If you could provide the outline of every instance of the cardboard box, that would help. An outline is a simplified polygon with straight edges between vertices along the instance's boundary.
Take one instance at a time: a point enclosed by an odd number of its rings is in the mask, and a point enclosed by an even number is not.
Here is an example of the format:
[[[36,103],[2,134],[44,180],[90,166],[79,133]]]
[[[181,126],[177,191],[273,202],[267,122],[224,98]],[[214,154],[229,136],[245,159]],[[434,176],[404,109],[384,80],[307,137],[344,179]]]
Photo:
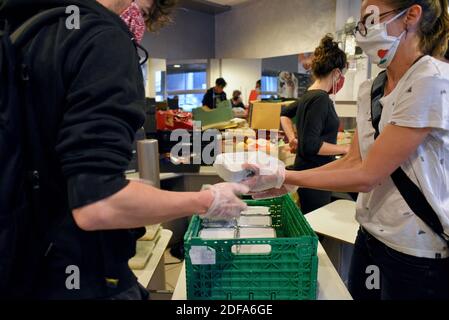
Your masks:
[[[284,102],[277,102],[275,103],[258,101],[253,103],[250,113],[250,128],[257,130],[279,130],[280,126],[280,122],[281,112],[283,106],[287,106],[294,101]]]

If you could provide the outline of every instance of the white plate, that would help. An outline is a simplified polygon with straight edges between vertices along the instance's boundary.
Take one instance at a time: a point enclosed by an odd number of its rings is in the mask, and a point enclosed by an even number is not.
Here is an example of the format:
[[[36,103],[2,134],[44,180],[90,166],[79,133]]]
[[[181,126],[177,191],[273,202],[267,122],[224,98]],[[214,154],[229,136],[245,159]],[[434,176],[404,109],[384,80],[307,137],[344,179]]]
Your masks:
[[[238,225],[241,226],[259,226],[263,227],[272,225],[272,220],[270,216],[241,216],[238,221]]]
[[[241,215],[247,216],[254,215],[270,215],[270,212],[268,207],[252,206],[251,206],[241,213]]]
[[[251,244],[249,245],[234,245],[231,249],[232,253],[236,255],[263,255],[270,254],[272,249],[270,244],[260,244],[255,245]],[[265,239],[276,238],[276,233],[275,229],[271,228],[240,228],[240,239],[249,239],[260,238]]]
[[[225,228],[221,229],[215,228],[206,228],[202,230],[201,230],[199,234],[199,237],[204,240],[225,240],[234,239],[235,237],[235,229]]]
[[[246,239],[263,238],[261,239],[270,238],[276,238],[276,232],[274,228],[240,228],[240,239]]]

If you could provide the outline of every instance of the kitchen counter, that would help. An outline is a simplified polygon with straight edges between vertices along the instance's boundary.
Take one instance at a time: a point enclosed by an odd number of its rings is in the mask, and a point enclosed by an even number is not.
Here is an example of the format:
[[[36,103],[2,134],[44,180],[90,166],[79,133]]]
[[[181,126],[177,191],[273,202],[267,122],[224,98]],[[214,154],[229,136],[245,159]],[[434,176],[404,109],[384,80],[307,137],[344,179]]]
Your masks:
[[[345,200],[338,200],[324,207],[310,213],[305,216],[314,231],[317,233],[348,244],[354,244],[359,227],[359,225],[355,218],[356,210],[356,202]]]
[[[148,262],[143,270],[133,270],[134,274],[138,278],[138,282],[144,287],[153,290],[165,290],[165,263],[164,254],[167,247],[172,236],[172,231],[163,229],[150,258]]]
[[[322,236],[322,243],[330,259],[345,283],[348,283],[350,266],[355,241],[360,226],[356,219],[356,203],[353,201],[339,200],[306,215],[307,220],[316,233]]]
[[[182,173],[161,173],[160,176],[160,180],[163,181],[169,180],[172,179],[184,177]],[[130,173],[126,175],[127,179],[139,179],[140,177],[138,172],[134,172],[136,173]]]

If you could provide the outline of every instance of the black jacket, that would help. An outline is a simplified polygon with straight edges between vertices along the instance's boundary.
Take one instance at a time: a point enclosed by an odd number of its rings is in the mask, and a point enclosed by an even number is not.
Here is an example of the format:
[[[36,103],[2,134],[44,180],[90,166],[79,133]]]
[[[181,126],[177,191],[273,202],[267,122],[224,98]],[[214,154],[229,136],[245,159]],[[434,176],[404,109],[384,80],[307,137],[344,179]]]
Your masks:
[[[41,205],[39,214],[49,218],[49,225],[46,234],[51,245],[40,275],[41,284],[37,291],[38,298],[86,299],[106,297],[123,291],[136,284],[136,279],[128,267],[128,261],[135,253],[135,243],[142,230],[127,230],[103,232],[84,232],[76,226],[71,211],[106,198],[118,192],[128,184],[124,174],[132,156],[132,145],[136,131],[143,125],[144,86],[135,46],[131,40],[132,35],[121,19],[94,0],[0,0],[0,18],[6,18],[15,28],[41,10],[60,6],[77,5],[81,10],[80,30],[68,30],[65,25],[66,17],[61,17],[58,22],[43,28],[25,48],[25,58],[30,67],[31,104],[39,129],[35,136],[40,138],[44,162],[41,168]],[[67,290],[65,283],[67,277],[66,268],[72,264],[80,268],[81,290]],[[119,280],[106,282],[105,278]]]
[[[203,98],[203,106],[207,106],[212,109],[214,109],[217,107],[217,103],[219,103],[227,100],[227,96],[225,92],[224,91],[220,94],[216,94],[214,90],[214,88],[210,88],[206,93]]]

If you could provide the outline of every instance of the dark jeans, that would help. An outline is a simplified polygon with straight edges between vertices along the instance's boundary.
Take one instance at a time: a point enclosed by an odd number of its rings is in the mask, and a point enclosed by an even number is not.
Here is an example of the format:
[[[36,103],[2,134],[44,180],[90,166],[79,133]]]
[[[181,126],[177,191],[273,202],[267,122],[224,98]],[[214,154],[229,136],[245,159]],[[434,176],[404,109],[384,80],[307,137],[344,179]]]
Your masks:
[[[133,300],[149,300],[149,292],[143,287],[139,284],[137,284],[129,289],[115,296],[110,297],[104,300],[118,301],[118,300],[122,301]]]
[[[419,258],[398,252],[388,247],[361,228],[356,241],[349,276],[349,291],[355,300],[438,300],[449,299],[449,259],[433,259]],[[379,289],[368,290],[368,286],[373,284],[372,278],[373,272],[372,268],[367,270],[371,266],[376,266],[380,272]]]
[[[303,214],[307,214],[331,203],[331,197],[332,193],[331,192],[309,189],[305,189],[299,188],[298,193],[300,200],[301,211]]]

